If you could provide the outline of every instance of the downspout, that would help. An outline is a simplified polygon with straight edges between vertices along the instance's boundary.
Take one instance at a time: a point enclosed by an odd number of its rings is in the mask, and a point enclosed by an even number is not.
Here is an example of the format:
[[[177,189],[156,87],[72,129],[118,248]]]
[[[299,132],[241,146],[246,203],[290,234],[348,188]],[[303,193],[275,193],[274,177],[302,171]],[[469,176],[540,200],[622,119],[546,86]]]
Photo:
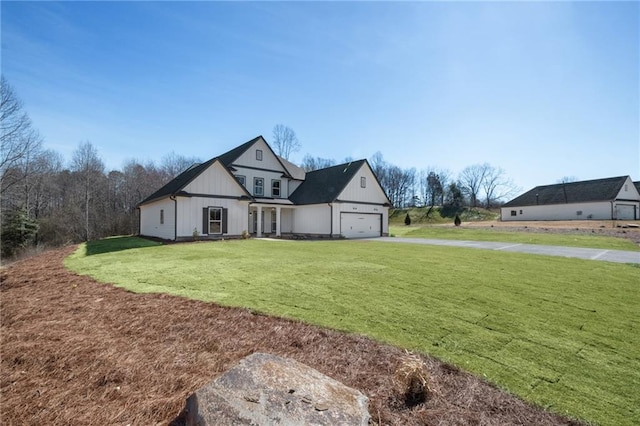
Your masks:
[[[334,233],[333,222],[333,207],[332,203],[328,203],[328,204],[330,208],[330,238],[333,238]]]
[[[175,195],[171,195],[170,198],[170,199],[174,201],[174,239],[172,240],[176,241],[177,239],[177,198]]]

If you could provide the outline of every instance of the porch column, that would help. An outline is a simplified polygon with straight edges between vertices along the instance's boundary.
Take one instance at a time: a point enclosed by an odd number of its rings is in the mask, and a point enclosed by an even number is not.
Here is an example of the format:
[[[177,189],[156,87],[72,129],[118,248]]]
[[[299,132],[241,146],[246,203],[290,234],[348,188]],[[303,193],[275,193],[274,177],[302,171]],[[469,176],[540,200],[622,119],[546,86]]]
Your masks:
[[[281,235],[281,223],[280,225],[281,219],[281,207],[276,207],[276,237],[280,237]]]
[[[258,238],[262,237],[262,206],[258,205],[257,204],[257,208],[256,215],[257,213],[256,222],[256,237]]]

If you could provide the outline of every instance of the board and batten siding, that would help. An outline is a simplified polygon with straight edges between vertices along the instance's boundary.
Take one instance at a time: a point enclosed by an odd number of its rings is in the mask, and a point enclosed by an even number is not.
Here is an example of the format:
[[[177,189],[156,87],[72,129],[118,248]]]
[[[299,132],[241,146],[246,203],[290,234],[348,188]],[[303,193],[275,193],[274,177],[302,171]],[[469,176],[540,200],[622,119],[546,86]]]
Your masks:
[[[236,180],[219,161],[215,161],[205,170],[184,188],[185,192],[193,194],[213,194],[221,196],[230,196],[237,197],[246,195],[242,189],[241,185]]]
[[[280,163],[264,140],[261,138],[256,142],[233,162],[233,165],[241,165],[255,168],[284,171],[282,164]],[[257,160],[256,155],[257,150],[262,151],[262,160]]]
[[[389,202],[386,196],[378,183],[374,174],[365,162],[347,185],[339,195],[337,199],[341,201],[346,201],[365,202],[375,204],[375,203],[384,204]],[[365,187],[362,189],[362,178],[365,178]]]
[[[143,236],[155,237],[168,240],[173,240],[175,236],[175,205],[173,200],[167,198],[140,206],[140,222],[141,226],[140,233]],[[161,214],[163,219],[161,224]]]
[[[283,177],[283,172],[279,171],[274,171],[258,170],[247,168],[240,166],[235,166],[234,176],[245,176],[245,186],[247,190],[251,195],[255,195],[254,178],[264,178],[264,194],[260,197],[287,198],[289,197],[288,189],[288,179]],[[281,195],[278,197],[273,197],[272,190],[272,180],[280,180]]]
[[[321,204],[296,206],[293,222],[293,233],[299,234],[322,235],[329,235],[331,232],[331,216],[332,208],[329,204]]]
[[[203,231],[203,208],[212,207],[218,207],[227,209],[227,232],[220,236],[240,236],[242,232],[249,230],[248,219],[248,200],[239,200],[223,198],[201,197],[177,197],[177,207],[179,220],[178,223],[177,235],[178,239],[192,238],[195,230],[200,236],[204,236]]]

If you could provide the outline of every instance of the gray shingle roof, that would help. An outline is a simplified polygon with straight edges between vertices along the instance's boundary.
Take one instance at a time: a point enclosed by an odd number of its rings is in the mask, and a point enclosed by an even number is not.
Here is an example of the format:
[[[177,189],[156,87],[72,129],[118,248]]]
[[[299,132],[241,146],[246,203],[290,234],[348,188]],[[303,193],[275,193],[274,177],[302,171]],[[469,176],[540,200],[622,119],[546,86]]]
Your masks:
[[[609,201],[614,200],[621,189],[628,176],[617,177],[575,182],[563,183],[551,185],[538,186],[527,192],[506,203],[503,207],[507,207],[560,204],[605,201]]]
[[[304,174],[304,170],[282,158],[276,156],[289,175],[295,179],[304,180],[289,198],[292,203],[301,205],[333,202],[347,185],[362,166],[367,160],[354,161]],[[256,142],[263,136],[259,136],[225,153],[206,162],[192,166],[141,202],[139,206],[155,200],[179,194],[181,190],[218,159],[225,167],[230,168],[233,163]]]
[[[181,190],[214,162],[216,158],[214,158],[206,162],[195,165],[184,171],[175,178],[139,203],[140,205],[159,199],[177,194]]]
[[[335,201],[338,196],[366,161],[367,160],[359,160],[323,169],[307,172],[305,181],[299,186],[289,198],[295,204],[301,205],[308,204],[327,203]]]

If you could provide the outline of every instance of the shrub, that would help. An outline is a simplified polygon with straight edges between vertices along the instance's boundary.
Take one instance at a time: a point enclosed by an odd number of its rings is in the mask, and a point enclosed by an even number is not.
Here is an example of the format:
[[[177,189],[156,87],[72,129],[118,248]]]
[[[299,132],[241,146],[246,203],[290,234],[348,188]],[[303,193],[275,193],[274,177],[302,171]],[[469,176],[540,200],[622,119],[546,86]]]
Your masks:
[[[242,239],[248,239],[250,238],[250,234],[247,232],[249,231],[243,230],[241,236]]]
[[[405,225],[408,226],[411,224],[411,219],[408,212],[407,212],[406,216],[404,220]]]
[[[460,226],[461,222],[461,220],[458,214],[456,214],[454,221],[455,226]]]

